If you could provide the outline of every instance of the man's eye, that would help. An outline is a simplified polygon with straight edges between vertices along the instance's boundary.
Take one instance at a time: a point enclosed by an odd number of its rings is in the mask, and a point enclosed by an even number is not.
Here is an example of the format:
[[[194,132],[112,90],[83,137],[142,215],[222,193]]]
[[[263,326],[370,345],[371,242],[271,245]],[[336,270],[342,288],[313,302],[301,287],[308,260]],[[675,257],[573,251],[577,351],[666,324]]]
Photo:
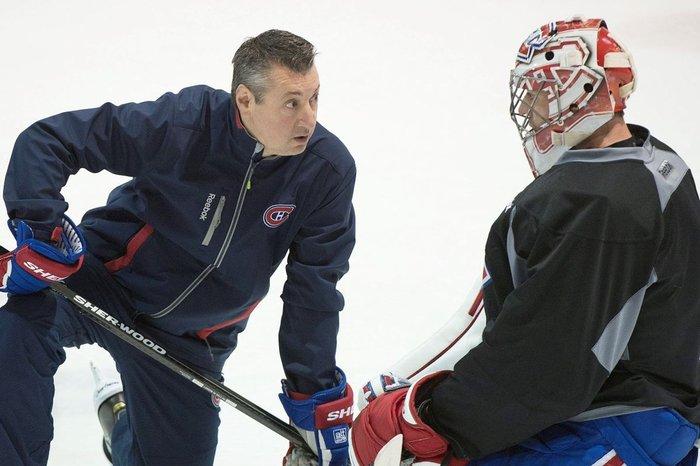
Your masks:
[[[315,95],[314,94],[310,100],[313,102],[317,102],[319,98],[319,96],[320,95],[316,94]]]
[[[296,108],[298,104],[296,100],[290,100],[285,103],[285,107],[292,109]]]

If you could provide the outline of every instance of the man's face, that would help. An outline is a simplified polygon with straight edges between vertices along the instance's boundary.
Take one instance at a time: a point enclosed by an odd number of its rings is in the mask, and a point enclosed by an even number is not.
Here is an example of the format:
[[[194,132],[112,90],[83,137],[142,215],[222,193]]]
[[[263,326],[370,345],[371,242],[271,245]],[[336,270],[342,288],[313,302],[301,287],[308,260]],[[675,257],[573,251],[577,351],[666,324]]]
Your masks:
[[[549,111],[548,94],[545,89],[540,90],[529,91],[524,94],[521,105],[518,110],[520,114],[525,115],[530,114],[529,125],[533,130],[537,130],[549,121]]]
[[[306,74],[300,74],[276,64],[271,67],[266,89],[261,100],[256,102],[249,90],[241,85],[236,92],[236,102],[247,130],[264,146],[263,156],[273,155],[288,156],[301,154],[305,149],[316,124],[319,87],[319,79],[315,64]]]

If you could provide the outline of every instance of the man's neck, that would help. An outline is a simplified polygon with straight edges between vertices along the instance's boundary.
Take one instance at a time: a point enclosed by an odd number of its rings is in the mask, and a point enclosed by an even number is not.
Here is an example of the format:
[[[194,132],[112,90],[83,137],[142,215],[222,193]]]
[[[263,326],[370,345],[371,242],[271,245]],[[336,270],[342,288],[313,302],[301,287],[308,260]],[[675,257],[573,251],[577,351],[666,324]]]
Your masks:
[[[616,114],[612,119],[575,147],[575,149],[591,149],[608,147],[618,142],[631,138],[632,135],[621,114]]]
[[[249,123],[246,118],[241,112],[237,109],[241,123],[243,126],[243,128],[250,137],[259,143],[262,144],[260,141],[249,128],[250,128]],[[263,149],[262,156],[267,158],[270,154],[267,150],[263,144]]]

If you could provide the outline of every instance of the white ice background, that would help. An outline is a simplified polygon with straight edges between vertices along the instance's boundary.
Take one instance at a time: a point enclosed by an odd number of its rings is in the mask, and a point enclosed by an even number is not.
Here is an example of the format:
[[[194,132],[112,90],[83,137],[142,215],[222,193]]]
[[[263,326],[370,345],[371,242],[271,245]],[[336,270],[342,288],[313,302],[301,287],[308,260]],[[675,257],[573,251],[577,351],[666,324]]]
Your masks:
[[[629,101],[628,121],[643,124],[682,155],[693,169],[700,170],[700,155],[694,142],[698,137],[700,54],[700,7],[697,1],[480,1],[181,1],[1,1],[0,6],[0,171],[4,174],[15,138],[29,123],[66,110],[94,107],[108,101],[119,103],[154,99],[166,92],[201,83],[228,90],[233,52],[244,39],[271,28],[288,29],[313,41],[319,52],[317,63],[321,78],[320,121],[343,140],[356,159],[358,170],[355,198],[358,240],[348,275],[339,283],[348,303],[342,314],[337,359],[355,385],[387,366],[443,324],[462,301],[482,263],[484,241],[490,224],[511,199],[532,179],[509,114],[508,73],[520,43],[532,30],[548,21],[579,14],[606,18],[613,34],[631,49],[638,67],[638,89]],[[92,407],[89,359],[108,366],[109,355],[95,346],[68,351],[69,359],[56,376],[55,433],[49,465],[105,465],[100,446],[100,430]],[[277,395],[281,376],[276,334],[281,312],[282,267],[273,278],[269,294],[254,314],[225,370],[227,385],[283,418]],[[216,465],[278,465],[287,442],[227,406],[223,406]],[[103,203],[111,189],[125,180],[112,174],[80,171],[62,191],[70,204],[69,215],[78,220],[87,209]],[[9,232],[0,227],[0,240],[5,247],[13,244]]]

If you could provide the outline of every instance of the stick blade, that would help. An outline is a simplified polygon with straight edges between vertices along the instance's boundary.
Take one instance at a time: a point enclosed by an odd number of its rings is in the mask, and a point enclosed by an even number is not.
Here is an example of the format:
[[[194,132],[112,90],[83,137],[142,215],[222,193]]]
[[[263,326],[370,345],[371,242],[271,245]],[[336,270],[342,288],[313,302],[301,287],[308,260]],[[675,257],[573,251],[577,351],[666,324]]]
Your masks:
[[[379,452],[372,466],[400,466],[403,447],[403,435],[399,434],[390,440]]]

